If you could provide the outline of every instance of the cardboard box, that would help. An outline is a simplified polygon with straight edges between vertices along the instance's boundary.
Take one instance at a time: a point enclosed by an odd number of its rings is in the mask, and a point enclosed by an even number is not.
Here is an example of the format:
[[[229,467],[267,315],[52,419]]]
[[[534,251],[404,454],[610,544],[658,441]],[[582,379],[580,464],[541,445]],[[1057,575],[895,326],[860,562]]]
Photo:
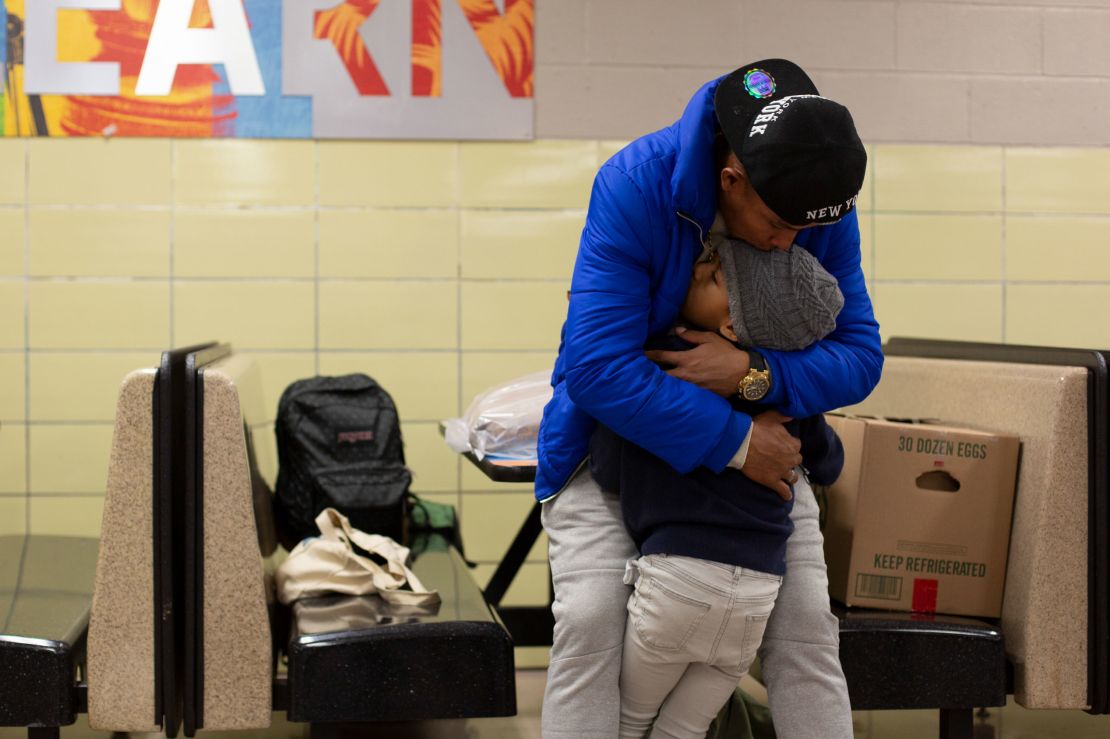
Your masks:
[[[845,451],[845,466],[839,481],[829,488],[825,543],[831,596],[850,606],[988,617],[1000,617],[1020,446],[1018,437],[927,423],[906,423],[854,417],[828,416],[828,420],[841,437]]]

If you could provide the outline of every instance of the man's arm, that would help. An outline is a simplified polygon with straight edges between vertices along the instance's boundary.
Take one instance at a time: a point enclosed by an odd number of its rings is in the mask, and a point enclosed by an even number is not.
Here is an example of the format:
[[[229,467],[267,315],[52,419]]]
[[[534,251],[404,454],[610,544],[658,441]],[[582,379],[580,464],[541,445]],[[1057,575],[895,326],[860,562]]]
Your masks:
[[[669,229],[647,203],[636,184],[621,170],[609,164],[601,168],[595,181],[573,278],[564,338],[565,380],[568,394],[576,405],[626,439],[667,461],[679,472],[688,472],[701,465],[720,472],[734,455],[750,429],[751,417],[734,411],[724,399],[708,391],[667,375],[644,355],[642,348],[647,338],[652,297],[652,270],[666,267],[652,264],[651,244]]]
[[[880,379],[884,359],[881,348],[881,339],[861,267],[859,231],[855,211],[831,228],[827,249],[819,256],[822,266],[836,278],[845,300],[834,331],[822,340],[801,351],[787,352],[759,348],[772,371],[772,388],[765,401],[776,406],[786,415],[802,418],[858,403],[868,396]]]
[[[776,407],[786,416],[802,418],[859,402],[867,396],[878,382],[883,363],[879,333],[860,264],[858,223],[854,212],[834,226],[823,254],[819,258],[826,270],[836,278],[845,300],[834,332],[802,351],[779,351],[758,347],[771,370],[772,388],[763,402]],[[687,331],[682,338],[700,346],[687,352],[649,352],[652,359],[674,365],[669,374],[708,389],[724,397],[734,394],[738,383],[749,368],[748,354],[717,335],[709,332]]]

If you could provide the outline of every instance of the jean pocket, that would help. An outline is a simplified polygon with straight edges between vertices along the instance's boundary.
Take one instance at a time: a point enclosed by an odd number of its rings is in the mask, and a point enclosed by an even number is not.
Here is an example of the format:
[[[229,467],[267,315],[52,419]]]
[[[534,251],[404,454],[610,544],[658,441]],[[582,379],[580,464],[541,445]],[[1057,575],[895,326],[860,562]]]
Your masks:
[[[722,664],[730,666],[736,665],[741,672],[746,672],[750,667],[762,643],[779,591],[779,583],[770,576],[754,577],[749,569],[737,584],[736,599],[729,626],[732,648],[727,655],[722,653]]]
[[[761,644],[766,630],[770,612],[765,613],[750,613],[745,616],[744,626],[739,659],[739,671],[745,673],[749,670]]]
[[[642,574],[631,603],[633,621],[638,635],[643,642],[659,650],[674,651],[682,649],[696,630],[710,608],[710,604],[677,592],[660,583],[656,577]]]

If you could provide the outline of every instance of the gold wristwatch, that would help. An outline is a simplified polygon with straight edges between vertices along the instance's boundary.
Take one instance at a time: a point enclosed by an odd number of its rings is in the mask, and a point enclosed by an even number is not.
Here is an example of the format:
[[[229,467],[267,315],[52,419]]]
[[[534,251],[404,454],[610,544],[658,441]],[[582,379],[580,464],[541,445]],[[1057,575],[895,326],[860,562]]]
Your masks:
[[[748,373],[738,383],[737,392],[740,397],[746,400],[755,402],[763,399],[771,389],[771,375],[764,359],[759,353],[753,350],[748,350],[750,361],[750,367]]]

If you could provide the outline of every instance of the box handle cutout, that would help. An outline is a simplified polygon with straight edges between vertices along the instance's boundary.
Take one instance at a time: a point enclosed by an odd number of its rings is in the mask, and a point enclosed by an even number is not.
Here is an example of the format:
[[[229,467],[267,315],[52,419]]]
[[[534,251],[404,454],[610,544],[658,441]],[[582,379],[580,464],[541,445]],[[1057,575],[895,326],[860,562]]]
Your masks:
[[[945,492],[957,492],[960,488],[960,482],[954,478],[951,474],[946,471],[940,470],[933,470],[921,474],[916,479],[916,486],[921,489]]]

